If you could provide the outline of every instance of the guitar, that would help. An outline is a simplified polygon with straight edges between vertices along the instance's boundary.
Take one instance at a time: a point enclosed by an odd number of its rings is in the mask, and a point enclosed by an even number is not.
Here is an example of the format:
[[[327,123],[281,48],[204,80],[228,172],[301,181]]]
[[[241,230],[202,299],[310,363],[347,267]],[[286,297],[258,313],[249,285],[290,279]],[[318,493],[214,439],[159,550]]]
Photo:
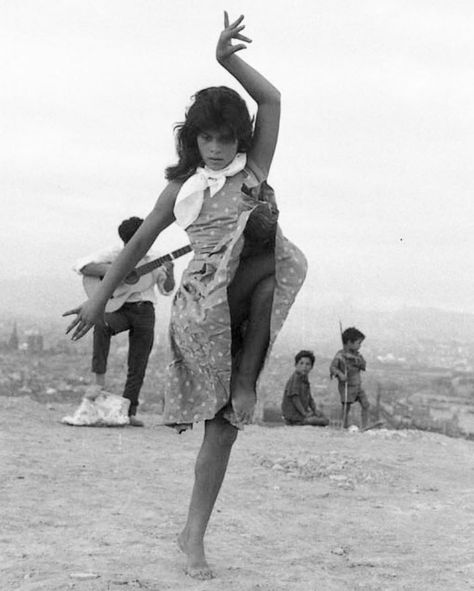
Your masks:
[[[166,262],[176,259],[192,251],[191,245],[187,245],[163,256],[139,266],[129,273],[121,284],[117,287],[112,296],[108,301],[105,308],[105,312],[113,312],[119,309],[126,301],[131,294],[138,291],[144,291],[154,284],[152,277],[146,277],[146,275]],[[84,275],[82,279],[84,289],[88,297],[92,296],[102,281],[102,277],[89,276]]]

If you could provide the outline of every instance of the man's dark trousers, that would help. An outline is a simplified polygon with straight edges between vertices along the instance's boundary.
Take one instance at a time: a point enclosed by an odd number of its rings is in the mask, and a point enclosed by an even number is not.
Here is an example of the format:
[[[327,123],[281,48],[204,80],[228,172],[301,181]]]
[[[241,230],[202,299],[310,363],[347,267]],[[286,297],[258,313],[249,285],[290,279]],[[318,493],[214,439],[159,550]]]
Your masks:
[[[155,314],[153,303],[148,301],[126,303],[116,311],[105,314],[105,325],[94,327],[93,344],[92,369],[94,373],[102,374],[106,373],[111,337],[123,331],[129,330],[128,368],[126,382],[124,388],[123,397],[130,400],[129,415],[135,415],[139,402],[139,395],[144,379],[148,361],[152,349],[154,338]]]

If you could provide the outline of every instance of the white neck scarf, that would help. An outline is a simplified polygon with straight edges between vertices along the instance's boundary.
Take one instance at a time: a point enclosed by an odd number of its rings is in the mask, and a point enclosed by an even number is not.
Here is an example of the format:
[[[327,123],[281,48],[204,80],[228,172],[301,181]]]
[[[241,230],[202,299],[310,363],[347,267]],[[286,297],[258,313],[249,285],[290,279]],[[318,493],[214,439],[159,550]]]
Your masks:
[[[174,206],[174,213],[177,224],[183,228],[188,227],[198,216],[202,207],[205,189],[209,188],[211,198],[224,186],[227,177],[233,176],[245,168],[247,159],[245,153],[238,153],[230,164],[225,168],[218,170],[213,170],[208,167],[198,167],[194,175],[189,178],[184,182],[179,191]]]

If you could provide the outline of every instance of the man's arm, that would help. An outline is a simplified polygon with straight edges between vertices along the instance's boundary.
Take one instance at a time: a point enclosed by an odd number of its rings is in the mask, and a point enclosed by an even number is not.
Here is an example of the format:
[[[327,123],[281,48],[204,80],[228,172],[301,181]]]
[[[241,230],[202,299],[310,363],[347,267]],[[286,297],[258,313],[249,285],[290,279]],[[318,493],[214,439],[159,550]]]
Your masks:
[[[171,261],[164,264],[163,267],[165,271],[166,275],[165,281],[163,283],[163,287],[167,294],[171,292],[174,289],[175,285],[174,269],[174,265],[172,261]]]
[[[103,277],[112,264],[110,263],[89,263],[78,270],[82,275],[96,277]]]
[[[100,250],[99,250],[78,259],[73,266],[73,270],[80,275],[96,277],[103,277],[111,266],[113,262],[117,257],[121,251],[121,247],[115,246]]]
[[[155,279],[157,287],[161,294],[166,296],[171,294],[175,287],[174,266],[173,262],[170,261],[165,263],[161,266],[155,271]]]

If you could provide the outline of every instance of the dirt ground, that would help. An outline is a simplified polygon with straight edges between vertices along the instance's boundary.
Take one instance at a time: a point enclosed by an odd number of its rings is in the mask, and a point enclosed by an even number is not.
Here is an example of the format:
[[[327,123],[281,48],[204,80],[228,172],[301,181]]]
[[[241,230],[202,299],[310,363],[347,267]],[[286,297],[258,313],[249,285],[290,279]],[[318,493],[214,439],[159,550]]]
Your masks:
[[[223,591],[457,590],[474,589],[474,442],[420,432],[376,430],[354,434],[333,429],[250,426],[239,436],[207,536],[207,553],[217,578],[210,581],[194,581],[183,574],[184,558],[176,547],[176,536],[184,521],[193,478],[193,464],[202,436],[202,427],[180,436],[159,424],[159,415],[143,413],[146,429],[69,427],[59,421],[75,409],[67,404],[42,405],[27,398],[0,397],[0,470],[1,502],[0,563],[2,591],[49,591],[216,590]]]

